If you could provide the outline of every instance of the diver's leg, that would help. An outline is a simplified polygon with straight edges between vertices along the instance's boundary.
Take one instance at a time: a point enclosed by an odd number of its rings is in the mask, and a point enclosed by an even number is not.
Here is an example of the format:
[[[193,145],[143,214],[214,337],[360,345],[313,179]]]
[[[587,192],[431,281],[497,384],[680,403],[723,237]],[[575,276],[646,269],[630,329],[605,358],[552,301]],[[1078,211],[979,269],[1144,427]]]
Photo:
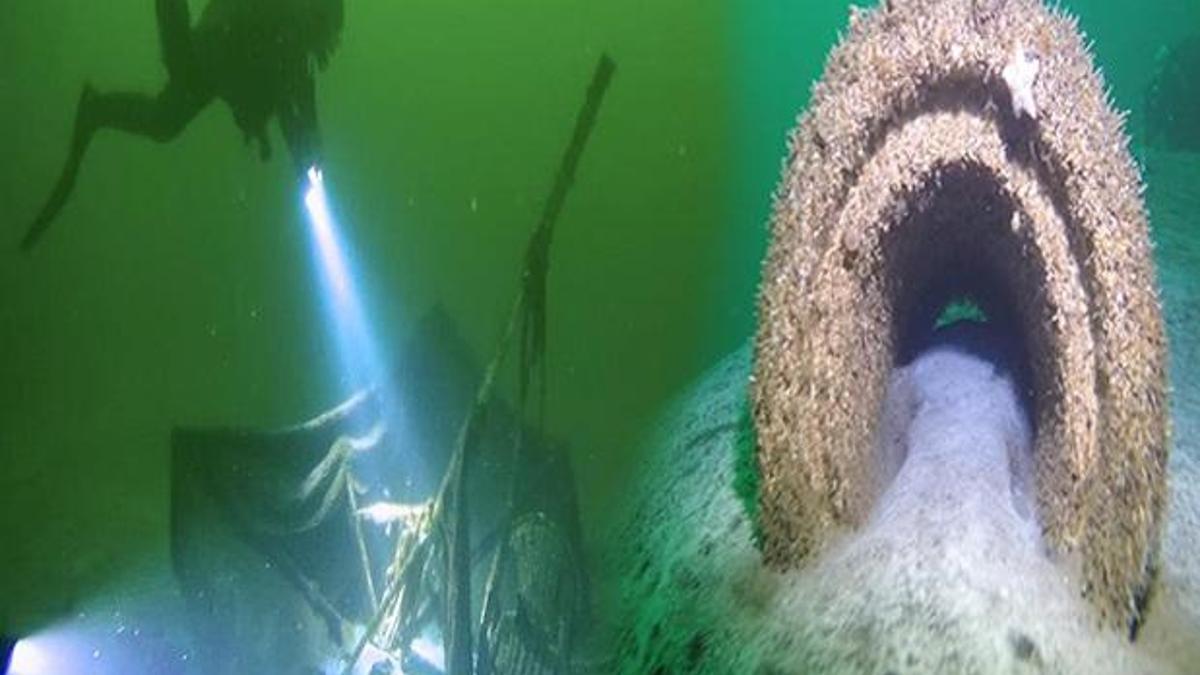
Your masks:
[[[94,134],[100,129],[112,128],[163,142],[176,137],[195,116],[213,98],[209,94],[188,90],[171,82],[158,96],[129,93],[99,93],[89,85],[85,85],[79,100],[73,136],[67,161],[52,192],[20,244],[22,249],[29,250],[35,245],[66,202],[74,186],[82,160]]]
[[[185,78],[193,74],[194,62],[191,45],[191,22],[187,0],[156,0],[156,10],[161,56],[171,79]]]
[[[141,136],[160,142],[166,142],[178,136],[192,119],[212,100],[212,96],[202,91],[193,91],[172,81],[156,96],[125,92],[95,93],[91,97],[88,111],[81,111],[81,116],[87,115],[84,125],[91,133],[106,128],[114,129]]]

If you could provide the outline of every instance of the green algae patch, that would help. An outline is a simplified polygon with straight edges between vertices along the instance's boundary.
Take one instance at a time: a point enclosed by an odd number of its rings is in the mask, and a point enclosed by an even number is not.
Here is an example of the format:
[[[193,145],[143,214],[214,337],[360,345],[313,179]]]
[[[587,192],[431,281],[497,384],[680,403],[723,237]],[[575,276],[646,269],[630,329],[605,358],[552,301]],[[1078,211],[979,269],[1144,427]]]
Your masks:
[[[952,299],[941,311],[935,323],[935,329],[939,329],[966,321],[977,323],[987,323],[989,319],[983,309],[972,299],[965,297]]]

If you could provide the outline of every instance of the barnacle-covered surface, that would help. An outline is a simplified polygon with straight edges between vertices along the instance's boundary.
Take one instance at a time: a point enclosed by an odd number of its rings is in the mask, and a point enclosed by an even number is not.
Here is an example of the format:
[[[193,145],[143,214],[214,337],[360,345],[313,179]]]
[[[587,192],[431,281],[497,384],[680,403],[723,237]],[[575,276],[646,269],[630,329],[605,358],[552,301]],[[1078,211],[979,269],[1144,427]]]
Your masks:
[[[1162,288],[1165,324],[1170,341],[1170,393],[1173,446],[1168,470],[1169,502],[1164,534],[1160,575],[1161,587],[1151,599],[1151,614],[1140,639],[1165,653],[1176,654],[1183,664],[1200,662],[1200,648],[1194,637],[1200,633],[1200,488],[1200,384],[1200,344],[1195,327],[1200,324],[1200,246],[1194,236],[1197,215],[1200,211],[1200,198],[1194,187],[1200,179],[1200,155],[1190,152],[1153,152],[1146,154],[1147,200],[1151,211],[1156,257]]]
[[[1082,559],[1081,590],[1110,626],[1132,626],[1152,580],[1164,506],[1167,453],[1165,346],[1138,170],[1127,151],[1121,116],[1112,108],[1073,18],[1031,0],[899,0],[870,11],[852,10],[848,33],[832,53],[794,134],[776,201],[760,296],[752,400],[760,452],[762,522],[766,561],[782,570],[802,564],[844,530],[862,526],[891,477],[876,443],[886,386],[894,365],[905,363],[921,336],[911,327],[956,292],[978,296],[1007,315],[1012,339],[1026,351],[1036,433],[1034,453],[1037,505],[1046,540],[1058,554]]]

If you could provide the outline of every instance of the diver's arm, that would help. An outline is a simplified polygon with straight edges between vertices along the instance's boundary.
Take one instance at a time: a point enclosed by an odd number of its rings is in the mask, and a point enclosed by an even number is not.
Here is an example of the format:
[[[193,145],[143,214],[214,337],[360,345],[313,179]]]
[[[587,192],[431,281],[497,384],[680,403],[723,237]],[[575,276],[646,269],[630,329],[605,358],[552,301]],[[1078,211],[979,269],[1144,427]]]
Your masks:
[[[298,176],[304,176],[309,168],[320,161],[320,134],[317,116],[315,96],[315,78],[310,70],[296,79],[290,95],[281,105],[279,112],[280,125],[296,171]]]

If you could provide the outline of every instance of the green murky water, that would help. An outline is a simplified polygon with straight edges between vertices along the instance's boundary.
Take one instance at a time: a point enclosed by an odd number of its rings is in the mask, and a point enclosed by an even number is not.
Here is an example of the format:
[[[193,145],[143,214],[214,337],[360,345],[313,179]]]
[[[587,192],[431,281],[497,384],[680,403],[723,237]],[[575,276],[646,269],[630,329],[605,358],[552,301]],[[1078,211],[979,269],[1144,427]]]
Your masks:
[[[548,280],[547,429],[566,444],[574,466],[589,557],[637,462],[638,442],[666,400],[754,330],[754,292],[766,239],[765,222],[786,136],[848,14],[844,3],[628,2],[513,2],[350,0],[340,47],[316,81],[325,171],[377,339],[389,354],[434,306],[444,308],[479,361],[487,361],[508,317],[526,241],[535,226],[597,57],[607,52],[618,67],[558,226]],[[271,129],[275,157],[262,163],[221,103],[208,108],[175,140],[165,145],[108,131],[96,136],[74,193],[44,240],[28,255],[16,246],[61,168],[81,85],[154,92],[164,79],[151,1],[8,0],[0,9],[0,209],[0,514],[0,630],[18,633],[56,622],[93,598],[164,579],[168,560],[169,434],[173,424],[279,426],[313,415],[350,393],[334,378],[335,360],[310,258],[300,198],[277,127]],[[1065,3],[1081,19],[1118,106],[1129,110],[1134,140],[1144,137],[1142,104],[1160,52],[1200,26],[1200,6],[1190,2],[1077,2]],[[1195,231],[1161,235],[1162,247],[1191,246]],[[516,389],[507,370],[498,394],[511,402]],[[1149,166],[1151,213],[1159,197]]]

